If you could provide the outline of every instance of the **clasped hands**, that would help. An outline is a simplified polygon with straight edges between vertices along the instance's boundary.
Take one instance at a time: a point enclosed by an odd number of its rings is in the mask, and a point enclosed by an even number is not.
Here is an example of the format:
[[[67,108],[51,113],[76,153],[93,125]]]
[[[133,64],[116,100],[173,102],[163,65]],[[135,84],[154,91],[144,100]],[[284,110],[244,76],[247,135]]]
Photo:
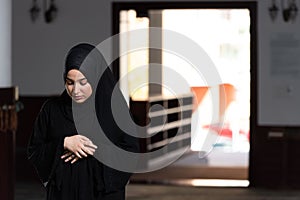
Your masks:
[[[72,164],[81,158],[86,157],[89,155],[93,155],[95,151],[97,148],[97,146],[93,144],[93,142],[88,138],[82,135],[73,135],[75,136],[65,137],[64,142],[64,149],[66,150],[62,156],[60,157],[66,162],[72,161],[71,162]]]

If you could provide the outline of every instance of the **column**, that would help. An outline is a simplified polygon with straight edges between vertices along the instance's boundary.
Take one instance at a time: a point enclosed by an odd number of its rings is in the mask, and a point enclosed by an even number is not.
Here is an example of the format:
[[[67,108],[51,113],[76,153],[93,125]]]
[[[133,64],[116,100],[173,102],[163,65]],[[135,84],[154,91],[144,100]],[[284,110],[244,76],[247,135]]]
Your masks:
[[[1,29],[0,38],[0,45],[1,43],[0,50],[0,87],[7,87],[11,86],[12,82],[11,73],[11,57],[12,59],[11,52],[11,41],[12,29],[11,31],[12,23],[12,1],[10,0],[1,0],[0,3],[0,31]]]
[[[155,31],[155,32],[151,31],[151,29],[150,29],[149,36],[149,47],[154,46],[159,48],[155,48],[157,49],[151,48],[149,50],[149,97],[152,96],[161,95],[162,93],[162,32]],[[149,13],[149,26],[152,27],[162,28],[162,11],[160,10],[150,10]]]

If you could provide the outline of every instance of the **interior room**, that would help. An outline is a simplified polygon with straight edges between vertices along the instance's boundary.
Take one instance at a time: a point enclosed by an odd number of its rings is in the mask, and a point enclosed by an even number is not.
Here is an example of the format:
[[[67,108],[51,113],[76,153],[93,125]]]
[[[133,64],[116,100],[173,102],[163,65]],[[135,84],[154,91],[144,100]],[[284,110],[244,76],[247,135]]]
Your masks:
[[[3,0],[0,4],[0,50],[0,171],[0,199],[11,200],[39,200],[46,199],[46,191],[34,168],[27,158],[27,147],[37,115],[46,100],[60,95],[65,87],[63,77],[64,61],[69,48],[81,42],[95,44],[102,53],[116,80],[136,124],[140,151],[140,165],[134,170],[126,189],[126,200],[145,199],[223,199],[273,199],[290,200],[299,198],[300,178],[299,166],[300,122],[298,103],[300,99],[299,82],[300,60],[297,54],[300,50],[300,35],[298,10],[300,5],[299,0],[266,0],[232,1],[226,0],[210,1],[194,0],[186,2],[178,0],[168,1],[151,0],[137,1],[98,1],[94,0],[82,1],[33,0],[17,1]]]
[[[162,171],[158,170],[147,175],[147,181],[157,181],[161,179],[176,181],[190,177],[202,179],[199,183],[210,184],[209,181],[220,182],[225,178],[228,185],[233,184],[241,186],[249,186],[248,175],[249,141],[248,137],[250,118],[250,34],[250,16],[248,8],[218,9],[196,8],[194,4],[192,8],[186,8],[186,3],[182,10],[177,3],[177,9],[162,9],[148,10],[148,16],[139,14],[139,10],[135,4],[135,10],[120,10],[120,48],[127,52],[134,45],[135,39],[131,40],[135,33],[123,35],[122,33],[139,29],[146,29],[160,17],[162,28],[187,35],[207,52],[215,65],[221,64],[216,67],[222,79],[219,83],[206,84],[207,80],[203,80],[201,75],[188,78],[196,74],[195,70],[175,55],[166,50],[162,50],[162,73],[162,92],[165,97],[170,93],[168,82],[176,82],[175,75],[166,68],[172,65],[172,69],[179,73],[188,81],[188,89],[181,89],[183,94],[191,91],[197,98],[192,116],[190,146],[189,151]],[[149,89],[147,86],[139,87],[141,79],[145,82],[151,79],[146,70],[138,67],[146,65],[148,51],[139,50],[120,57],[120,75],[121,79],[120,84],[124,93],[128,93],[133,102],[148,96]],[[207,128],[213,112],[210,105],[212,101],[217,102],[219,110],[213,126],[217,127],[217,123],[224,128],[212,130]],[[239,105],[246,112],[230,117],[235,111]],[[133,180],[144,180],[144,174],[138,174],[133,176]],[[227,55],[219,54],[220,50],[227,47],[232,50],[226,50]],[[216,100],[208,91],[214,91],[219,93]],[[237,123],[237,130],[234,135],[231,128]],[[151,34],[142,36],[150,41]],[[197,21],[198,28],[195,28],[193,19]],[[169,173],[175,170],[186,173]],[[146,72],[141,75],[136,73],[143,70]],[[167,42],[165,40],[161,46],[165,47]],[[211,16],[211,21],[203,16]],[[161,38],[168,37],[166,32]],[[222,90],[226,99],[222,98]],[[174,85],[172,88],[180,89]],[[144,5],[143,11],[147,9]],[[224,22],[229,24],[223,26]],[[220,36],[220,32],[225,33]],[[255,36],[251,36],[254,41]],[[198,127],[203,127],[200,131]],[[212,36],[213,31],[216,35]]]

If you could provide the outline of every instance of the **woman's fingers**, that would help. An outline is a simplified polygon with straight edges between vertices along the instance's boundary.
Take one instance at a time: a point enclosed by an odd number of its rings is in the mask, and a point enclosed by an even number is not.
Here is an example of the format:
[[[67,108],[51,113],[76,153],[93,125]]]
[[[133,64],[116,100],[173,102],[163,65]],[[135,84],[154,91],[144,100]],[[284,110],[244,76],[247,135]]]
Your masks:
[[[85,142],[84,144],[85,146],[93,149],[97,149],[97,146],[95,145],[90,141],[91,142]]]
[[[77,162],[76,161],[80,158],[86,157],[89,155],[94,155],[95,149],[97,149],[97,146],[93,144],[93,142],[88,138],[82,135],[73,135],[75,136],[66,137],[65,139],[65,143],[64,145],[66,149],[68,149],[69,150],[60,157],[63,159],[65,159],[66,162],[71,161]],[[74,160],[77,156],[78,158],[78,159]]]
[[[78,149],[80,150],[78,151],[80,155],[81,156],[87,157],[88,156],[82,149]],[[76,155],[77,155],[77,154],[76,153]],[[78,157],[79,157],[79,156],[78,155]],[[80,158],[81,158],[82,157],[80,157]]]
[[[83,143],[84,145],[92,148],[97,149],[97,146],[93,144],[93,142],[88,138],[86,136],[80,135],[80,137],[83,141]]]
[[[72,154],[64,160],[66,161],[64,162],[68,162],[76,157],[74,154]]]
[[[90,155],[93,155],[95,151],[95,149],[94,148],[90,148],[86,146],[85,146],[83,150],[85,150],[83,151]]]
[[[68,157],[73,153],[71,152],[67,151],[69,152],[64,153],[61,157],[61,159],[63,159]]]
[[[66,163],[67,162],[71,161],[71,165],[72,164],[78,160],[80,158],[71,152],[68,152],[66,153],[62,156],[61,157],[63,160],[64,158]]]
[[[71,161],[71,164],[75,163],[75,162],[80,158],[76,157]]]
[[[82,157],[79,152],[75,152],[75,155],[80,158],[82,158]]]
[[[79,151],[74,153],[72,152],[68,152],[64,154],[65,155],[61,156],[62,160],[63,158],[65,162],[67,162],[71,161],[71,164],[75,163],[78,160],[84,156],[85,157],[89,156],[86,154],[93,155],[95,151],[93,148],[84,147],[84,149],[80,149]]]
[[[80,138],[81,139],[84,141],[92,141],[90,139],[85,136],[81,135],[78,135]]]

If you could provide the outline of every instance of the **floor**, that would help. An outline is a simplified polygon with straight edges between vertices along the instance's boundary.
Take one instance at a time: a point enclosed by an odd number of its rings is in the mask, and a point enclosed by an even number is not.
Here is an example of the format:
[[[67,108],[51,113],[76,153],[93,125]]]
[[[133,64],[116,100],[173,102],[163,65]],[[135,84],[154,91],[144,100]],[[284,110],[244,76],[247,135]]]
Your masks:
[[[235,152],[229,151],[216,147],[208,156],[203,157],[197,152],[190,152],[176,161],[166,168],[152,172],[141,174],[134,174],[130,183],[127,188],[126,200],[215,200],[300,200],[300,191],[296,190],[281,190],[259,189],[249,188],[245,183],[243,188],[234,184],[229,187],[211,187],[200,185],[201,181],[219,179],[232,179],[232,181],[248,181],[248,164],[249,156],[248,152]],[[45,200],[45,193],[44,189],[39,182],[28,182],[17,181],[15,189],[15,200]]]
[[[248,180],[249,153],[246,151],[224,151],[224,147],[217,147],[205,157],[203,157],[197,152],[190,152],[183,156],[179,159],[168,166],[162,169],[155,171],[143,174],[134,174],[133,179],[138,181],[143,180],[157,181],[162,179],[166,180],[183,179],[223,179],[244,180]]]
[[[300,190],[272,190],[264,189],[242,188],[228,188],[206,187],[199,187],[183,186],[173,185],[151,184],[136,184],[130,183],[127,188],[127,200],[300,200]],[[15,200],[45,200],[45,193],[43,189],[39,184],[35,183],[21,182],[16,183],[15,196]]]
[[[129,185],[127,199],[130,200],[179,200],[254,200],[300,200],[300,191],[289,191],[267,190],[263,190],[243,188],[217,188],[193,187],[156,185]]]
[[[127,188],[127,200],[180,200],[193,200],[191,199],[204,200],[246,200],[250,199],[267,200],[271,199],[280,200],[300,200],[300,191],[253,190],[246,187],[229,187],[225,188],[219,187],[203,187],[199,183],[206,179],[213,180],[214,178],[221,179],[230,179],[243,181],[247,181],[248,177],[248,152],[238,152],[224,151],[216,147],[208,156],[203,158],[198,152],[190,152],[176,161],[166,168],[152,172],[141,174],[134,174],[130,183]],[[45,189],[37,182],[31,181],[32,182],[17,181],[15,189],[15,200],[45,200]],[[247,183],[243,185],[248,186]]]

